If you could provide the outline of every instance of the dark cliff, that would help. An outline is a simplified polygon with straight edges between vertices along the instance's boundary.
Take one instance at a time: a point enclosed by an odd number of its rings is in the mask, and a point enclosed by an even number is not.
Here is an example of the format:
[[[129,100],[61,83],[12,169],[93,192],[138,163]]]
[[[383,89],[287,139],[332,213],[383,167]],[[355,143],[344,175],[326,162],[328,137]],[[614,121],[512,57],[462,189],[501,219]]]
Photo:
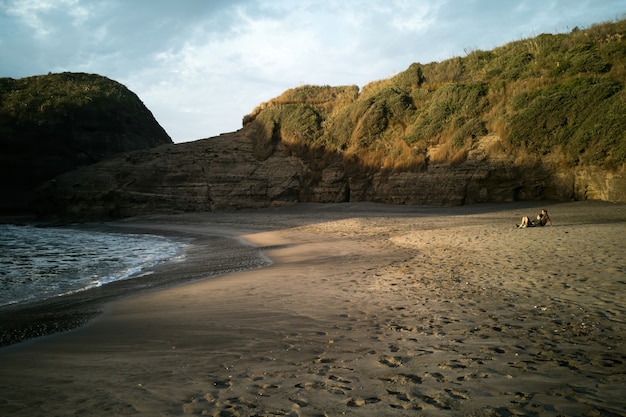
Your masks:
[[[116,153],[148,148],[172,142],[170,138],[137,96],[121,84],[101,76],[81,73],[61,73],[17,79],[0,78],[0,192],[1,196],[0,211],[15,212],[30,210],[29,203],[33,189],[44,181],[81,166],[90,165]]]
[[[43,214],[53,214],[67,220],[91,220],[160,213],[229,210],[287,205],[301,201],[314,202],[340,202],[371,201],[398,204],[456,205],[483,202],[504,202],[548,199],[555,200],[590,199],[626,201],[626,176],[624,171],[609,175],[603,170],[591,167],[562,169],[549,164],[534,163],[520,164],[503,153],[498,157],[487,157],[485,149],[492,148],[499,139],[495,137],[483,137],[463,162],[452,165],[448,163],[433,164],[421,172],[374,170],[338,153],[329,154],[321,149],[310,149],[305,153],[279,140],[265,149],[258,145],[258,127],[252,122],[239,131],[189,143],[170,145],[119,155],[96,164],[78,169],[58,177],[38,189],[37,205]]]

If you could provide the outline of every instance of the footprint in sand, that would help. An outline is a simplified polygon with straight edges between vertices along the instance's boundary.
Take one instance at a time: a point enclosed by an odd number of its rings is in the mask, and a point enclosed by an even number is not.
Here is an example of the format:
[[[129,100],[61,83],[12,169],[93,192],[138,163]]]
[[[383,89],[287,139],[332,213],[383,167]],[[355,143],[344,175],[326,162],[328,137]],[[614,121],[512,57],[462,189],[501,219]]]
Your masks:
[[[424,375],[424,378],[430,377],[436,380],[437,382],[442,383],[446,383],[451,382],[446,376],[441,373],[437,372],[433,373],[426,372]]]
[[[374,397],[362,398],[358,397],[356,398],[352,398],[348,400],[347,405],[350,407],[360,407],[364,406],[368,404],[372,404],[377,403],[381,401],[381,399]]]
[[[394,356],[396,357],[384,357],[379,360],[379,362],[387,366],[392,367],[398,367],[402,366],[406,359],[398,356]]]
[[[443,369],[464,369],[468,367],[468,365],[464,364],[457,360],[454,359],[438,364],[439,367]]]
[[[297,388],[312,389],[322,389],[326,386],[323,382],[317,381],[308,381],[304,382],[295,384],[296,389]]]
[[[474,373],[465,375],[457,377],[458,382],[459,381],[469,381],[477,379],[481,379],[488,378],[490,375],[488,373],[482,372],[476,372]]]
[[[349,384],[353,382],[349,380],[335,375],[329,375],[328,379],[332,380],[337,382]]]
[[[465,393],[457,390],[446,388],[443,393],[434,395],[425,395],[427,394],[418,395],[417,398],[425,403],[440,409],[444,410],[457,409],[459,400],[465,400],[469,398]]]
[[[262,383],[264,384],[254,384],[253,387],[255,389],[256,395],[268,397],[272,396],[275,393],[282,388],[278,385],[274,384],[268,384]]]
[[[408,393],[400,391],[392,390],[387,389],[387,393],[395,397],[400,401],[405,402],[411,402],[413,399]]]
[[[309,403],[308,400],[301,398],[289,397],[290,402],[291,401],[299,407],[303,408],[307,406],[308,406]]]
[[[213,386],[219,389],[224,389],[229,388],[233,385],[232,384],[230,380],[217,380],[219,381],[214,381]]]
[[[464,393],[460,391],[451,389],[452,388],[447,388],[444,390],[451,398],[456,399],[468,399],[469,397]]]
[[[205,415],[217,415],[225,417],[237,417],[241,415],[249,415],[249,411],[257,407],[255,404],[240,397],[229,398],[223,401],[214,398],[208,395],[203,398],[195,398],[183,405],[182,409],[184,414]]]
[[[391,376],[380,378],[383,381],[391,383],[404,385],[413,384],[423,384],[423,378],[417,375],[413,374],[399,374]]]

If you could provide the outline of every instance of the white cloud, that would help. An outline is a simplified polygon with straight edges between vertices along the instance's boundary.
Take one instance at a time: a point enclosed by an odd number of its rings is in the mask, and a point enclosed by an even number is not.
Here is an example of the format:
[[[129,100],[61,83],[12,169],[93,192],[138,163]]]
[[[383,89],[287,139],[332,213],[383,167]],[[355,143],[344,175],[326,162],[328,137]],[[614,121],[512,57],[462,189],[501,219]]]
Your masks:
[[[33,30],[36,35],[42,38],[50,34],[51,30],[46,26],[39,15],[52,9],[53,5],[52,6],[49,1],[29,0],[23,2],[13,1],[7,7],[7,13],[14,15],[23,21],[23,23]]]
[[[436,23],[435,15],[438,8],[438,3],[420,2],[412,2],[408,0],[395,1],[389,13],[392,15],[391,19],[394,27],[401,31],[405,31],[422,33],[432,25]]]
[[[53,35],[58,31],[59,21],[58,22],[59,15],[65,15],[71,18],[72,24],[79,25],[87,20],[90,15],[89,11],[79,3],[79,0],[14,0],[7,3],[6,8],[7,13],[15,16],[19,19],[27,26],[32,29],[37,37],[42,38]]]

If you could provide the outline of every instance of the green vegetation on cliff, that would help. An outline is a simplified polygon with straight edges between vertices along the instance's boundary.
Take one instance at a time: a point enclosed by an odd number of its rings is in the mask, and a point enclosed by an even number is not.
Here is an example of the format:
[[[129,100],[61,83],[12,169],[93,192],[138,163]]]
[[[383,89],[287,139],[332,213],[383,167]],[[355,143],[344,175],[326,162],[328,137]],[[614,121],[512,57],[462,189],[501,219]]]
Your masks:
[[[280,140],[299,151],[316,148],[350,157],[365,166],[394,170],[422,170],[429,164],[462,162],[483,136],[499,138],[487,151],[488,155],[504,154],[519,161],[546,158],[568,166],[599,166],[610,169],[626,164],[626,20],[591,26],[585,30],[575,29],[569,34],[543,34],[533,38],[516,41],[490,51],[472,50],[465,55],[437,63],[413,64],[405,71],[393,77],[366,85],[359,94],[357,86],[331,87],[305,86],[289,90],[280,96],[260,106],[244,119],[244,124],[255,123],[261,131],[256,144],[261,158]]]
[[[34,122],[41,123],[52,123],[59,122],[70,114],[85,111],[119,111],[123,109],[128,112],[129,116],[137,116],[142,110],[138,105],[139,101],[138,97],[121,84],[99,75],[82,73],[58,73],[24,78],[20,79],[0,78],[0,116],[3,122],[10,120],[13,124],[22,125]]]

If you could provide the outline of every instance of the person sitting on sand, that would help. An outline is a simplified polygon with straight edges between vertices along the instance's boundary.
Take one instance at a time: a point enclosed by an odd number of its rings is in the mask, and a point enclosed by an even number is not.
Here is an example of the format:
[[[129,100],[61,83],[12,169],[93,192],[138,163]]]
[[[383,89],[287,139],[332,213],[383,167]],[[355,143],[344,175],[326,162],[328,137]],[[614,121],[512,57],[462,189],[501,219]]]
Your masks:
[[[548,222],[552,226],[551,220],[546,209],[542,209],[540,214],[537,215],[536,219],[531,221],[527,216],[522,217],[521,224],[516,226],[519,228],[533,227],[538,226],[545,226]]]

